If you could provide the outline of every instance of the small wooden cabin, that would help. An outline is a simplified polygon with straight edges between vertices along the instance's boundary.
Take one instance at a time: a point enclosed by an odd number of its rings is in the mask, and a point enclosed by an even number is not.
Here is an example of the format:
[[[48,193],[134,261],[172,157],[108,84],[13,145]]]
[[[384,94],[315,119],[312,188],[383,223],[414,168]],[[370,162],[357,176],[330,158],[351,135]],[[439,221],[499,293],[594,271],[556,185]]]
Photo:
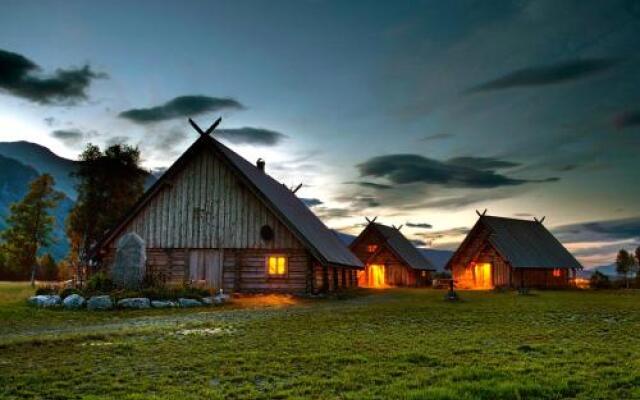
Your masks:
[[[291,190],[267,175],[262,159],[255,166],[208,134],[202,134],[143,196],[117,226],[112,229],[98,246],[98,262],[108,270],[113,262],[118,241],[126,232],[135,232],[145,241],[147,256],[147,271],[154,277],[169,284],[192,284],[228,292],[264,292],[313,293],[357,286],[357,272],[364,266],[340,240],[335,233],[326,227]]]
[[[569,252],[544,226],[541,221],[535,221],[480,215],[479,219],[445,267],[450,270],[456,287],[462,289],[492,289],[497,287],[514,288],[566,288],[572,286],[575,278],[576,271],[582,269],[581,265]]]
[[[401,233],[400,229],[373,222],[370,222],[349,247],[365,265],[365,269],[358,273],[358,285],[364,287],[409,287],[428,286],[431,281],[431,273],[436,270],[431,264],[409,240]]]

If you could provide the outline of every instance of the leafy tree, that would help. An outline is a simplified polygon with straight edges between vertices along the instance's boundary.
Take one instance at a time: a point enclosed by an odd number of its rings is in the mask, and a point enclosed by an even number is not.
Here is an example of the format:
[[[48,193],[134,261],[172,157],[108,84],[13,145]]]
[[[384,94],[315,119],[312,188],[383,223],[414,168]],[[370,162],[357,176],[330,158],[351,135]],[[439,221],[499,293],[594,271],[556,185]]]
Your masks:
[[[589,284],[591,288],[598,289],[607,289],[611,287],[611,283],[608,276],[599,271],[595,271],[591,276]]]
[[[633,272],[635,265],[635,260],[633,256],[629,252],[622,248],[618,253],[616,260],[616,269],[617,273],[624,276],[626,288],[629,288],[629,282],[628,277],[629,273]]]
[[[30,183],[28,192],[22,200],[11,205],[9,214],[6,220],[8,227],[1,235],[6,253],[7,263],[17,270],[18,274],[25,276],[27,271],[31,269],[30,280],[34,286],[37,266],[36,257],[39,249],[52,243],[51,235],[55,218],[49,213],[63,199],[64,195],[54,190],[55,179],[49,174],[43,174]]]
[[[79,180],[76,187],[78,194],[77,202],[67,218],[67,234],[71,243],[70,260],[73,265],[81,264],[86,265],[90,251],[108,230],[112,228],[115,224],[143,193],[144,189],[144,181],[148,173],[140,167],[140,153],[137,147],[119,144],[106,148],[103,153],[97,145],[89,144],[80,156],[80,165],[74,176]]]
[[[55,260],[50,253],[47,253],[38,259],[38,265],[40,269],[39,273],[40,279],[47,281],[53,281],[58,279],[58,266]]]

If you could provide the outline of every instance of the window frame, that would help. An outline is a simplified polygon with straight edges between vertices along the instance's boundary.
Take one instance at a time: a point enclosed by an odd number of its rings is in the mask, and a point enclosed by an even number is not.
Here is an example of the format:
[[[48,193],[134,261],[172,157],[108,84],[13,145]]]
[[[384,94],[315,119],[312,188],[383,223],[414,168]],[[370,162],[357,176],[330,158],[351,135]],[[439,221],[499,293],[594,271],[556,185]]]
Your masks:
[[[264,263],[265,267],[265,273],[268,279],[284,279],[288,277],[289,269],[289,264],[288,255],[283,253],[271,253],[265,255]],[[278,262],[277,259],[282,258],[284,259],[284,272],[281,274],[270,274],[269,263],[270,259],[276,257],[276,263]]]
[[[555,278],[561,278],[562,276],[562,272],[560,268],[554,268],[552,271],[552,276]]]
[[[377,244],[369,244],[366,246],[367,252],[367,253],[372,254],[376,253],[378,251],[379,247],[379,245]]]

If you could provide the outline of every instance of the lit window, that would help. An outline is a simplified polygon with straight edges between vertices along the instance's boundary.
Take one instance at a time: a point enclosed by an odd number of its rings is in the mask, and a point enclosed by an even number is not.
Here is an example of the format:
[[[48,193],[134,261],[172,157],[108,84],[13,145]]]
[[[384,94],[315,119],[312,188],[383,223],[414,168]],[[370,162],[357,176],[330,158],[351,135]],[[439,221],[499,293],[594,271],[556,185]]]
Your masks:
[[[267,264],[268,274],[278,276],[285,275],[287,267],[287,259],[285,256],[277,255],[272,255],[267,257]]]
[[[553,269],[553,277],[560,277],[561,275],[561,270],[559,269]]]
[[[373,253],[377,251],[378,247],[378,245],[372,244],[367,246],[367,250],[369,253]]]

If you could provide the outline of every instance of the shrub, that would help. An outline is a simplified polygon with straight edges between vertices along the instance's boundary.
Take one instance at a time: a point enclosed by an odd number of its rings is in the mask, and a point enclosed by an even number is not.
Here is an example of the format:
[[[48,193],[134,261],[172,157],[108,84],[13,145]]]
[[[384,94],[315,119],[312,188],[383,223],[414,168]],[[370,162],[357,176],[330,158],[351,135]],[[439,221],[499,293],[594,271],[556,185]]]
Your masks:
[[[36,289],[35,294],[36,295],[51,295],[56,294],[56,292],[53,288],[49,287],[40,287]]]
[[[69,296],[73,294],[81,294],[80,291],[74,288],[63,288],[65,289],[61,290],[59,294],[62,299],[64,299]]]
[[[599,271],[595,271],[592,275],[590,279],[590,287],[594,289],[607,289],[612,287],[611,281],[610,280],[608,276],[604,274]]]
[[[114,289],[114,285],[111,279],[103,272],[98,272],[92,276],[87,280],[86,287],[86,291],[90,293],[107,293]]]

